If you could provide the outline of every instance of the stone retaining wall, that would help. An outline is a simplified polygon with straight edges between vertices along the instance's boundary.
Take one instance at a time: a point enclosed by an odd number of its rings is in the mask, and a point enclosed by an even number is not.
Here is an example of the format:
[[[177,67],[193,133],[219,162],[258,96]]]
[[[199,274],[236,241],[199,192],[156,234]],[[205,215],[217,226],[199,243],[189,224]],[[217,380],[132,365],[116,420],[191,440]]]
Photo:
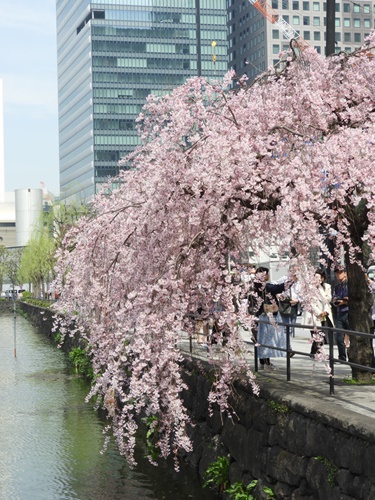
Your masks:
[[[358,421],[358,425],[348,425],[344,409],[341,419],[318,407],[315,402],[307,399],[305,403],[293,404],[285,397],[286,383],[274,388],[268,381],[258,397],[253,395],[250,389],[239,384],[234,384],[234,394],[231,403],[238,417],[231,420],[216,410],[209,417],[207,398],[211,384],[209,367],[198,368],[194,362],[185,361],[184,377],[189,389],[182,396],[195,424],[191,433],[194,451],[184,457],[203,476],[209,465],[221,456],[228,456],[231,462],[230,477],[232,483],[240,480],[247,486],[254,478],[259,480],[254,496],[258,499],[267,498],[262,488],[267,485],[274,491],[276,499],[306,500],[366,500],[375,499],[375,437],[372,419]],[[20,307],[38,329],[48,336],[52,336],[52,312],[21,302]]]
[[[42,333],[52,340],[56,341],[56,336],[57,332],[53,332],[53,311],[48,309],[24,302],[20,301],[16,303],[17,305],[27,319],[29,319],[34,326]],[[66,336],[62,348],[64,351],[69,352],[72,348],[77,346],[84,347],[79,339]]]
[[[196,423],[192,432],[194,451],[186,457],[203,475],[208,466],[220,456],[229,456],[231,461],[230,472],[231,483],[242,481],[246,486],[254,479],[258,479],[256,498],[268,498],[263,492],[263,486],[271,487],[277,499],[308,500],[350,499],[365,500],[375,499],[375,434],[363,428],[347,428],[346,424],[312,409],[312,407],[294,406],[284,403],[279,390],[261,389],[261,396],[254,396],[249,389],[238,384],[234,386],[235,395],[230,402],[239,418],[231,419],[220,414],[217,409],[209,418],[207,398],[210,387],[209,375],[199,373],[194,363],[187,362],[185,379],[190,389],[184,393],[184,400]]]

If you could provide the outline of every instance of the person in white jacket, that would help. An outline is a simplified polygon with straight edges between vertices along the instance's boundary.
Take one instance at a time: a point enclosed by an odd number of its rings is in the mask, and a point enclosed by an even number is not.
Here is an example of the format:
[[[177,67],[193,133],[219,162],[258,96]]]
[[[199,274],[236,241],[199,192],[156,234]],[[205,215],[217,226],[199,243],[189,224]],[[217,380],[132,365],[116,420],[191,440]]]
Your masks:
[[[333,327],[333,318],[331,302],[332,300],[331,284],[326,283],[326,275],[323,269],[316,269],[315,275],[319,292],[319,296],[316,301],[312,304],[313,318],[313,322],[314,326],[318,327],[320,326]],[[319,347],[319,342],[313,342],[311,348],[311,355],[315,355]]]

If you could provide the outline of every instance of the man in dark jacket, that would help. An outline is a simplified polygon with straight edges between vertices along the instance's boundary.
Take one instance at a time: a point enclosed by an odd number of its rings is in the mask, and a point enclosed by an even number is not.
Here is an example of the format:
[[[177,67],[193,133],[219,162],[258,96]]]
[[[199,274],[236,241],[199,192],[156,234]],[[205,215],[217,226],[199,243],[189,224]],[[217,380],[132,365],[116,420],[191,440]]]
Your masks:
[[[348,302],[348,289],[347,274],[345,268],[341,267],[337,267],[335,270],[335,277],[338,282],[334,289],[333,298],[333,304],[337,309],[335,326],[339,329],[350,329],[348,319],[348,313],[349,309]],[[339,359],[345,361],[347,360],[345,340],[344,339],[345,335],[344,332],[336,332],[336,341],[339,353]]]

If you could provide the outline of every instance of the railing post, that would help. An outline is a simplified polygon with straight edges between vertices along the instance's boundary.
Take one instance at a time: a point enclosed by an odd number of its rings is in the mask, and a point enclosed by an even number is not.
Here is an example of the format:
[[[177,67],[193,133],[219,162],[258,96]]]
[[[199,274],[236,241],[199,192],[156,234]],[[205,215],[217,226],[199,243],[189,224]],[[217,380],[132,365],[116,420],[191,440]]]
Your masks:
[[[329,364],[331,372],[330,375],[330,395],[334,395],[334,360],[333,362],[334,354],[334,333],[332,328],[330,328],[328,332],[329,346]]]
[[[290,361],[291,353],[290,334],[290,325],[289,323],[286,327],[286,335],[287,355],[287,381],[290,381],[291,379],[291,365]]]

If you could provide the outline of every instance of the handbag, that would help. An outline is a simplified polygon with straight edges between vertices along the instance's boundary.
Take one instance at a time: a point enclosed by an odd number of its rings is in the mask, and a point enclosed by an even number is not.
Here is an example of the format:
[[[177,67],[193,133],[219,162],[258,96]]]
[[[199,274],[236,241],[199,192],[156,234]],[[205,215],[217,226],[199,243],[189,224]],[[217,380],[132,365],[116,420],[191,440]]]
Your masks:
[[[273,313],[274,314],[278,312],[279,308],[278,309],[278,304],[275,302],[268,304],[263,304],[265,314]]]
[[[278,310],[280,314],[286,316],[290,316],[292,312],[292,308],[291,304],[289,300],[279,300],[279,303]]]

